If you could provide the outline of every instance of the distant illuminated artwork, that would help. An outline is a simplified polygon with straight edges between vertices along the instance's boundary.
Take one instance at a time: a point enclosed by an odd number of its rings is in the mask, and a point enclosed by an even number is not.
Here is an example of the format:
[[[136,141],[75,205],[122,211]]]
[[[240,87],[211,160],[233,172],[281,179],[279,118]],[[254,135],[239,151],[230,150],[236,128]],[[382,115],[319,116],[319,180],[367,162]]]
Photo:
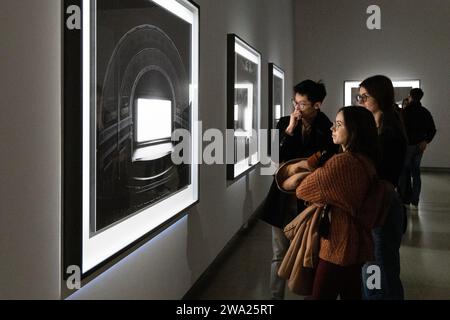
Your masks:
[[[270,126],[269,129],[276,129],[278,122],[283,115],[285,105],[284,101],[285,81],[285,76],[284,72],[281,68],[271,62],[269,65],[269,122]]]
[[[268,71],[269,71],[268,81],[269,85],[269,116],[268,114],[269,124],[268,129],[272,129],[276,129],[280,118],[284,115],[285,101],[285,74],[283,70],[279,67],[273,63],[269,63]],[[269,130],[268,135],[268,141],[270,142],[268,148],[269,155],[271,155],[271,148],[274,143],[272,139],[271,131]],[[274,144],[277,145],[278,141]]]
[[[228,77],[227,88],[228,92],[227,96],[228,102],[227,128],[234,130],[233,145],[235,150],[226,150],[233,153],[234,164],[227,164],[227,176],[229,180],[234,180],[254,167],[259,161],[259,141],[258,137],[260,126],[260,111],[261,55],[254,49],[237,36],[231,33],[228,37]]]

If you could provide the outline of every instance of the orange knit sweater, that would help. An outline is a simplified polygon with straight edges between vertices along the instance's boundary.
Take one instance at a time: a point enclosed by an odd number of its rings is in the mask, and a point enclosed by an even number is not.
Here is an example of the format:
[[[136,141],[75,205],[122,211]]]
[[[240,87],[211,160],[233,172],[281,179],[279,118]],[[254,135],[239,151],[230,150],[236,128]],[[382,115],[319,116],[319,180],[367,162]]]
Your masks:
[[[319,257],[324,260],[338,265],[345,266],[364,263],[373,259],[373,244],[370,229],[363,228],[364,221],[354,218],[366,197],[370,186],[371,180],[370,174],[375,170],[369,159],[361,155],[357,156],[347,152],[333,156],[323,167],[317,169],[304,179],[296,190],[297,197],[306,201],[331,205],[330,215],[331,219],[329,239],[321,239]]]

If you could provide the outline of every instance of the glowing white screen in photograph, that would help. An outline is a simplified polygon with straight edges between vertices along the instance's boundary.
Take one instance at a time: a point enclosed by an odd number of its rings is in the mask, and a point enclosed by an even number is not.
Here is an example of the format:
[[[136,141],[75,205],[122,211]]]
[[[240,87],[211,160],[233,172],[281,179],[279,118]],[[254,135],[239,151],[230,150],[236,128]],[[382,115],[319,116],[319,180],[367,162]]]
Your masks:
[[[142,142],[170,138],[172,133],[172,102],[168,100],[148,99],[138,99],[137,102],[137,142],[141,143]]]
[[[253,90],[254,92],[253,84],[235,84],[235,89],[243,89],[247,91],[247,103],[245,107],[244,105],[244,117],[243,122],[244,126],[243,128],[245,132],[246,133],[240,133],[236,132],[236,136],[250,136],[252,135],[253,123]],[[239,113],[238,110],[236,115],[236,108],[235,110],[235,118],[237,114],[237,122],[239,119]]]

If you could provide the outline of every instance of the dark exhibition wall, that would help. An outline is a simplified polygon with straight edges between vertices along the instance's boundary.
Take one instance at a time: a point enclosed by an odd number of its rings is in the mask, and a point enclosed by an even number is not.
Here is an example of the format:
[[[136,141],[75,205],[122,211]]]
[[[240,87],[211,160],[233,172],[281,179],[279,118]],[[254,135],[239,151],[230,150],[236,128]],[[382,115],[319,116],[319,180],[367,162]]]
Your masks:
[[[181,299],[249,218],[264,198],[272,181],[272,176],[261,176],[259,167],[234,180],[228,180],[226,165],[199,165],[199,202],[180,215],[178,220],[154,236],[143,239],[139,244],[97,268],[84,279],[82,288],[77,291],[68,290],[64,277],[64,228],[71,228],[64,217],[62,188],[64,184],[63,159],[64,141],[63,121],[63,30],[62,1],[48,0],[0,1],[0,29],[3,46],[0,52],[0,84],[3,95],[0,121],[2,150],[0,165],[2,179],[0,209],[0,299]],[[296,82],[306,78],[323,79],[329,94],[322,109],[331,119],[344,100],[344,81],[359,80],[376,73],[383,73],[395,80],[420,80],[425,93],[423,102],[434,115],[438,132],[424,159],[424,166],[436,168],[450,168],[450,152],[446,142],[450,136],[450,121],[448,79],[450,67],[449,21],[450,7],[446,0],[379,1],[382,15],[381,30],[368,30],[366,26],[368,1],[346,0],[336,3],[325,0],[196,0],[200,10],[200,57],[198,99],[198,119],[202,121],[203,131],[212,128],[225,132],[229,113],[227,101],[227,34],[235,34],[261,54],[261,128],[267,128],[269,120],[269,62],[284,70],[285,90],[285,114],[290,111],[291,89]],[[168,85],[161,91],[166,98],[176,91]],[[165,77],[163,72],[157,76],[141,77],[150,82]],[[105,220],[104,227],[112,225],[123,217]],[[173,113],[173,118],[183,115],[183,110]],[[144,97],[150,93],[137,87]],[[179,54],[186,60],[186,49]]]

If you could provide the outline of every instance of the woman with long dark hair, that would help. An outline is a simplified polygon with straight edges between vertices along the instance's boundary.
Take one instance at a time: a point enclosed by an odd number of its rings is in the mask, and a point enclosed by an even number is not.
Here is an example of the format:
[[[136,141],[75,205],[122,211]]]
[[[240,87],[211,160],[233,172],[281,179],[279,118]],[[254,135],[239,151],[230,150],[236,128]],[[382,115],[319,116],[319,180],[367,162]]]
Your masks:
[[[359,93],[357,99],[360,106],[364,107],[372,113],[376,122],[377,127],[380,140],[381,152],[381,160],[379,166],[379,173],[380,177],[392,183],[394,187],[398,187],[399,179],[403,169],[407,143],[406,131],[400,115],[395,106],[394,88],[392,82],[388,77],[381,75],[376,75],[366,79],[360,84]]]
[[[381,160],[379,164],[378,171],[380,177],[392,183],[394,187],[398,187],[400,177],[404,167],[407,144],[407,139],[405,127],[395,105],[394,90],[392,82],[387,76],[377,75],[365,79],[360,85],[359,94],[357,98],[360,105],[372,113],[377,125],[381,150]],[[376,261],[380,264],[386,282],[383,289],[382,299],[404,299],[403,287],[400,278],[400,248],[402,236],[406,228],[406,211],[401,202],[400,197],[396,194],[390,205],[389,213],[383,226],[372,231],[375,247]]]
[[[372,238],[370,231],[377,218],[377,211],[360,213],[361,206],[372,208],[377,206],[366,203],[371,184],[376,174],[376,164],[378,160],[378,139],[376,126],[372,113],[362,108],[353,106],[341,108],[337,114],[335,123],[331,129],[334,143],[341,146],[342,152],[329,159],[322,167],[318,168],[301,181],[296,190],[297,197],[311,203],[326,204],[330,207],[328,234],[321,234],[319,260],[313,284],[312,299],[335,299],[339,296],[343,299],[361,299],[361,268],[364,263],[373,259],[374,252]],[[293,163],[286,170],[294,174],[301,169],[302,163]]]

